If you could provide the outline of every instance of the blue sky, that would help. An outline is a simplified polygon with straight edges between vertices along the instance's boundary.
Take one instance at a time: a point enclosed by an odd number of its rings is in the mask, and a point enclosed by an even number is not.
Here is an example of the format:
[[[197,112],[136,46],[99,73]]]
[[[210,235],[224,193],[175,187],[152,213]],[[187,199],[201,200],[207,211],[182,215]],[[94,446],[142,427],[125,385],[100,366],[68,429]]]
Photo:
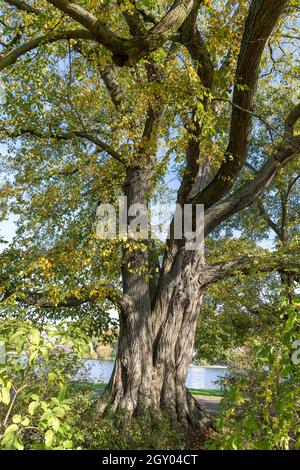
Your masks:
[[[0,222],[0,240],[2,236],[6,241],[11,242],[15,234],[16,227],[15,226],[15,220],[12,216],[8,218],[10,219]],[[6,153],[6,147],[5,145],[0,143],[0,153],[2,158],[5,157]],[[4,250],[5,245],[4,244],[0,244],[0,252]],[[0,169],[0,184],[1,182],[1,171]]]
[[[0,238],[3,237],[3,239],[9,242],[11,242],[15,234],[16,227],[15,224],[13,217],[11,217],[7,220],[2,222],[0,222]],[[5,245],[0,244],[0,251],[2,251],[5,246]]]

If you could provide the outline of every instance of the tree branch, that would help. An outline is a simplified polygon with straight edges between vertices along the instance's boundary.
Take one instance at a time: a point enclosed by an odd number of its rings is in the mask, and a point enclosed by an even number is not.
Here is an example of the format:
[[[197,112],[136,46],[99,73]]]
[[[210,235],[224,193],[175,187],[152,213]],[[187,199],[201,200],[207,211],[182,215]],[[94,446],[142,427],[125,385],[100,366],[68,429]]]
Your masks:
[[[252,111],[257,83],[259,75],[259,67],[263,51],[269,37],[276,25],[285,8],[289,4],[288,0],[252,0],[245,26],[237,66],[233,96],[233,105],[228,146],[225,155],[225,159],[213,180],[199,193],[193,199],[193,203],[202,203],[208,208],[215,204],[230,190],[239,174],[247,155],[251,136],[253,116],[248,111]]]
[[[205,231],[207,235],[219,224],[235,213],[251,205],[254,201],[258,199],[263,192],[270,186],[275,177],[286,164],[300,154],[300,136],[294,138],[294,145],[284,146],[279,147],[274,154],[263,166],[254,179],[243,185],[243,186],[222,202],[217,204],[206,211],[205,222]]]
[[[117,110],[120,108],[122,101],[122,96],[123,94],[121,89],[116,79],[113,69],[112,65],[108,65],[99,68],[100,74],[101,77],[106,87],[109,94],[114,105]]]
[[[26,135],[30,135],[42,139],[70,140],[76,137],[85,139],[91,142],[101,149],[107,153],[121,164],[126,165],[126,162],[122,155],[120,154],[109,145],[99,139],[95,136],[87,132],[83,131],[73,131],[63,134],[65,133],[58,134],[54,133],[50,133],[46,134],[34,130],[28,129],[22,129],[15,132],[10,132],[6,131],[6,136],[10,138],[15,138],[20,137]]]
[[[47,2],[53,5],[86,28],[96,37],[98,41],[115,54],[124,53],[127,48],[130,47],[131,41],[127,39],[119,37],[112,32],[94,15],[73,1],[67,0],[47,0]]]
[[[57,307],[61,308],[66,307],[76,307],[89,302],[106,299],[122,308],[126,300],[121,290],[111,285],[105,283],[94,286],[90,286],[78,289],[75,294],[70,293],[70,294],[58,301],[52,300],[49,294],[42,292],[34,292],[16,291],[14,292],[10,291],[6,296],[4,292],[0,304],[11,299],[29,307],[46,308],[53,308]]]
[[[286,197],[288,197],[290,193],[294,186],[300,178],[300,174],[298,175],[289,183],[286,194]]]
[[[88,140],[105,151],[106,152],[113,158],[119,162],[126,166],[126,162],[122,155],[120,154],[116,151],[109,145],[102,141],[96,137],[90,134],[85,132],[75,131],[74,134],[75,136],[83,138]]]
[[[11,51],[5,55],[0,54],[0,71],[13,64],[17,61],[18,58],[44,44],[50,44],[60,40],[79,39],[95,40],[93,34],[85,30],[74,30],[72,31],[62,31],[54,32],[39,37],[27,42]]]
[[[90,31],[97,39],[101,44],[113,53],[113,59],[116,64],[120,66],[128,65],[132,64],[151,52],[155,51],[176,33],[192,9],[195,0],[175,0],[171,8],[161,20],[143,34],[139,34],[130,39],[120,37],[108,29],[105,24],[94,15],[79,5],[72,1],[68,0],[46,0],[68,15]]]
[[[281,233],[279,228],[276,223],[272,220],[264,206],[262,202],[260,201],[258,201],[258,207],[260,215],[261,215],[268,225],[275,233],[278,237],[279,238],[281,237]]]
[[[203,3],[202,0],[197,0],[190,14],[180,28],[180,37],[179,41],[185,46],[188,51],[195,66],[196,71],[202,83],[208,92],[211,91],[214,80],[214,67],[208,50],[197,27],[197,19],[199,7]],[[200,185],[203,180],[203,176],[209,172],[209,164],[203,162],[201,166],[199,164],[200,138],[203,128],[202,123],[194,119],[197,114],[197,106],[191,111],[194,128],[188,141],[186,152],[186,166],[183,178],[178,194],[177,202],[181,204],[187,202],[190,192]],[[202,104],[205,111],[208,103],[207,97],[203,96]]]
[[[41,14],[42,13],[41,10],[39,10],[33,7],[25,2],[21,0],[4,0],[4,1],[12,6],[16,7],[18,10],[23,11],[37,15]]]
[[[294,135],[294,129],[298,119],[300,118],[300,103],[299,103],[292,109],[287,118],[285,122],[285,136],[288,138]]]
[[[292,253],[289,255],[281,255],[277,253],[272,253],[269,260],[262,258],[248,256],[244,256],[233,261],[230,261],[208,265],[207,269],[210,281],[208,282],[211,284],[219,281],[230,276],[241,274],[247,275],[254,272],[267,273],[286,271],[296,271],[300,273],[300,264],[299,249],[296,253]]]
[[[273,154],[265,163],[260,170],[256,172],[255,178],[246,183],[223,201],[210,208],[206,211],[205,222],[205,231],[207,235],[219,224],[235,213],[251,205],[270,185],[275,177],[286,164],[300,154],[300,135],[295,135],[295,127],[298,119],[300,119],[300,107],[298,103],[289,113],[285,121],[285,134],[283,142],[274,150]]]
[[[204,86],[209,90],[211,90],[214,78],[214,66],[205,43],[197,27],[197,17],[199,8],[203,0],[197,0],[194,5],[194,7],[189,15],[180,28],[180,41],[188,50],[196,66],[197,72],[200,79]]]
[[[113,64],[108,64],[104,65],[97,65],[100,75],[106,87],[112,101],[116,109],[119,110],[123,99],[123,92],[116,78],[113,67]],[[84,50],[80,41],[77,41],[74,47],[74,49],[82,55],[87,61],[92,62],[93,60],[93,52],[87,52]]]

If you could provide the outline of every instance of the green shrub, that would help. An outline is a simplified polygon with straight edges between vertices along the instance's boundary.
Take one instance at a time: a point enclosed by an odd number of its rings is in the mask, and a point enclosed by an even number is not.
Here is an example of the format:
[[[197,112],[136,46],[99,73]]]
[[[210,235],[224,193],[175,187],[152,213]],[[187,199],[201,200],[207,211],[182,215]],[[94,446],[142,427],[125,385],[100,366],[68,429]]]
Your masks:
[[[300,449],[300,363],[296,348],[300,346],[300,332],[299,305],[293,304],[284,301],[280,308],[282,325],[278,330],[276,335],[264,344],[257,344],[253,349],[252,365],[249,369],[232,377],[225,386],[225,394],[222,406],[222,411],[217,422],[219,434],[216,440],[208,446],[209,448],[232,449],[258,449],[275,450]]]
[[[74,409],[81,409],[80,413],[71,414],[68,421],[71,426],[78,429],[80,437],[77,443],[78,447],[95,450],[99,449],[110,450],[116,450],[120,449],[125,450],[165,450],[182,449],[189,446],[184,433],[180,428],[172,423],[168,416],[163,416],[157,413],[149,413],[144,416],[133,418],[129,424],[124,425],[123,415],[116,413],[109,413],[101,417],[97,417],[90,397],[83,396],[77,398],[77,405]],[[82,411],[86,408],[85,412]]]
[[[67,328],[62,325],[43,326],[41,330],[29,321],[13,320],[0,321],[0,342],[2,354],[2,360],[0,364],[0,449],[10,450],[35,449],[158,449],[179,449],[187,446],[184,433],[171,423],[170,419],[155,413],[132,419],[130,424],[120,426],[120,421],[124,422],[123,417],[115,413],[107,414],[103,417],[97,417],[95,403],[99,395],[96,390],[74,383],[74,376],[80,365],[80,357],[90,354],[90,345],[87,339],[79,329],[71,324]]]
[[[71,413],[73,400],[69,395],[69,383],[79,364],[79,358],[89,352],[90,346],[87,339],[78,328],[70,326],[66,329],[63,325],[49,326],[43,326],[42,332],[29,321],[11,320],[0,321],[1,362],[0,367],[0,449],[8,449],[41,448],[50,449],[67,449],[73,447],[74,439],[78,439],[77,433],[67,422],[67,415]]]

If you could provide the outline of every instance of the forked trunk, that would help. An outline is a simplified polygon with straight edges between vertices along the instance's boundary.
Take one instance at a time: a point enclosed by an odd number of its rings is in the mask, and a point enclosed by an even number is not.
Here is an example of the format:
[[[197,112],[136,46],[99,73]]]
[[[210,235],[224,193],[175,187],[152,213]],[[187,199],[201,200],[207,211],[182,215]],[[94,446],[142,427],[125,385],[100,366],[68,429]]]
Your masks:
[[[114,370],[110,382],[104,395],[98,406],[99,412],[103,412],[107,408],[114,410],[120,410],[129,418],[155,409],[166,412],[179,423],[185,426],[200,429],[206,434],[211,426],[211,421],[199,404],[189,393],[185,385],[189,364],[191,363],[196,325],[207,280],[202,250],[190,251],[185,249],[183,240],[173,240],[169,243],[155,294],[150,293],[149,272],[149,252],[146,239],[143,247],[135,246],[134,250],[129,249],[123,253],[124,263],[122,273],[124,294],[127,300],[120,311],[120,330],[118,347]],[[127,170],[126,184],[124,188],[129,207],[137,203],[147,205],[150,175],[145,179],[145,174],[141,174],[139,168]],[[132,222],[128,217],[128,223]]]

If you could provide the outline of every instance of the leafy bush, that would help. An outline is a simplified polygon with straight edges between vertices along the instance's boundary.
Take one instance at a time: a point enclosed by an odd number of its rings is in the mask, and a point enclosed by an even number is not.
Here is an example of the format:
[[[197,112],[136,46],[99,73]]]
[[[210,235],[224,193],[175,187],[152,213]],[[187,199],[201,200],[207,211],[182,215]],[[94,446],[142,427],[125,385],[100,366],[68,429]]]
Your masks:
[[[0,368],[0,449],[42,448],[51,449],[67,449],[73,447],[74,438],[78,439],[76,432],[67,422],[67,415],[71,412],[73,400],[67,393],[70,381],[79,364],[79,358],[89,352],[90,346],[88,341],[78,328],[70,326],[66,329],[63,325],[49,326],[43,326],[42,332],[29,321],[12,320],[0,321],[0,340],[2,354]]]
[[[70,415],[68,421],[72,428],[78,429],[78,437],[77,446],[81,448],[96,450],[102,449],[107,450],[169,450],[190,448],[191,442],[187,443],[187,439],[183,430],[178,427],[167,415],[163,416],[158,413],[150,413],[143,416],[133,418],[127,425],[124,425],[123,415],[116,413],[108,413],[104,416],[99,417],[96,413],[91,398],[87,396],[77,396],[77,406],[74,406],[74,413]],[[81,411],[76,413],[76,409]]]
[[[215,441],[208,446],[209,448],[232,449],[265,449],[270,450],[283,449],[300,449],[300,355],[296,348],[300,349],[300,322],[299,305],[289,303],[284,301],[280,308],[282,325],[269,343],[254,345],[251,368],[232,377],[225,386],[225,396],[223,401],[222,410],[217,423],[219,435]]]

